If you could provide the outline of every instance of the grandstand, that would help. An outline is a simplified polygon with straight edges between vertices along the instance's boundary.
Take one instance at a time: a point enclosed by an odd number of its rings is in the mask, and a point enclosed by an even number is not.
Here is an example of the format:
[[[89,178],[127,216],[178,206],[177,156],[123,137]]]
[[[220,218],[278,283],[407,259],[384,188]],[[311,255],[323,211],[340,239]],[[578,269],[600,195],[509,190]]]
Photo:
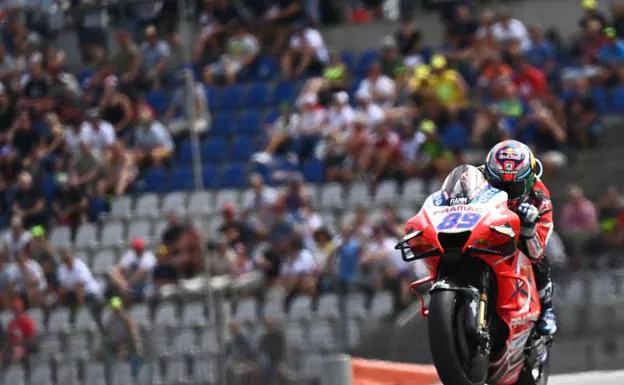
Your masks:
[[[154,9],[84,7],[81,0],[48,13],[22,6],[5,8],[1,24],[4,54],[0,54],[0,231],[0,334],[1,383],[14,385],[305,384],[318,382],[322,355],[347,351],[370,357],[423,362],[429,359],[426,347],[413,349],[414,334],[424,338],[420,320],[408,319],[412,334],[402,335],[393,320],[413,303],[404,287],[418,272],[415,267],[397,263],[396,254],[384,254],[382,267],[359,262],[398,238],[402,224],[437,187],[447,171],[460,162],[479,162],[489,142],[513,136],[531,144],[546,164],[557,207],[563,207],[568,184],[582,182],[594,212],[594,228],[556,228],[563,241],[555,247],[562,346],[555,352],[577,351],[578,355],[552,361],[556,372],[618,365],[624,355],[620,299],[624,286],[618,253],[624,244],[624,218],[618,190],[612,200],[598,199],[606,186],[599,165],[620,171],[619,150],[624,143],[617,129],[623,110],[624,77],[614,69],[624,58],[621,23],[588,2],[569,45],[519,17],[502,13],[495,18],[485,8],[457,6],[455,25],[435,21],[437,30],[448,29],[443,45],[405,14],[400,22],[371,21],[382,17],[382,10],[356,7],[340,17],[346,31],[384,31],[372,41],[357,41],[358,50],[340,46],[340,25],[330,31],[301,20],[330,23],[332,9],[312,12],[300,0],[278,1],[271,17],[246,0],[237,5],[221,0],[193,3],[181,17],[196,32],[183,41],[169,2],[155,2]],[[12,338],[13,297],[21,297],[36,328],[36,338]],[[122,342],[110,340],[121,313],[136,325]],[[20,257],[31,266],[39,286],[32,290],[19,269]],[[61,268],[73,270],[84,261],[81,279],[59,281]],[[611,342],[607,354],[594,343],[608,329]],[[509,15],[518,35],[508,36],[501,26]],[[79,46],[67,49],[68,33],[77,38]],[[107,33],[119,29],[115,45]],[[595,261],[583,257],[587,249],[596,255]],[[283,12],[292,3],[297,17]],[[121,281],[115,274],[133,270]],[[590,357],[597,357],[595,367],[587,367]],[[386,6],[386,16],[399,11]],[[579,232],[591,235],[577,242]],[[434,19],[429,9],[424,24]],[[60,28],[59,15],[69,24]],[[147,273],[135,279],[135,269]]]

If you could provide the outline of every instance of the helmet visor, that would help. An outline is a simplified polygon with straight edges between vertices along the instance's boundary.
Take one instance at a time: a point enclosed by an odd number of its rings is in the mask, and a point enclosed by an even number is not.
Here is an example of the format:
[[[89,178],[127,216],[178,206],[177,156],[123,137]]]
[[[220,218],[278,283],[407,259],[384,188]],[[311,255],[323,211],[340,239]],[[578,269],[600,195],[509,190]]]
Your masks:
[[[492,187],[494,187],[500,190],[505,191],[508,195],[509,199],[518,199],[522,197],[526,192],[527,180],[522,181],[510,182],[497,181],[491,182]]]

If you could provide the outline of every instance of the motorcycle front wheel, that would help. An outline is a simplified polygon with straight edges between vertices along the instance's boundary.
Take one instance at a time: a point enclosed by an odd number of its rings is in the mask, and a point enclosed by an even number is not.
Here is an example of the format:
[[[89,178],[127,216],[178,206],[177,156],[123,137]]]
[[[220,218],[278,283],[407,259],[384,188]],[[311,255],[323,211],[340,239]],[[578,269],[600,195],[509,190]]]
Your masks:
[[[439,376],[444,385],[484,385],[487,375],[487,364],[484,371],[475,374],[471,367],[472,358],[470,345],[472,345],[464,327],[465,316],[464,306],[469,306],[464,293],[456,291],[442,291],[431,292],[430,309],[428,319],[428,330],[430,350]]]

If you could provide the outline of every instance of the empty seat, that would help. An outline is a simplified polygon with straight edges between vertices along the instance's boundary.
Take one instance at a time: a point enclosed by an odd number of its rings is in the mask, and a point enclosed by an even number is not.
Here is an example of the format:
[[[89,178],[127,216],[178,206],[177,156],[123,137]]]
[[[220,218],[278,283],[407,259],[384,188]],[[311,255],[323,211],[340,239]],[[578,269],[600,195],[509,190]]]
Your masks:
[[[124,227],[122,223],[118,222],[112,222],[106,224],[102,230],[101,241],[101,246],[111,248],[109,247],[122,246],[125,238],[124,231]]]
[[[91,223],[85,223],[80,226],[77,231],[74,244],[75,248],[79,249],[83,249],[95,247],[97,244],[97,228],[95,224]]]
[[[273,104],[280,104],[284,102],[291,103],[296,99],[295,90],[295,86],[290,82],[286,81],[278,84],[274,90],[273,99]]]
[[[84,374],[85,384],[94,385],[105,385],[106,381],[105,373],[105,369],[103,364],[99,362],[88,362],[85,367]]]
[[[70,315],[68,310],[64,308],[58,308],[53,310],[50,314],[48,322],[48,331],[54,333],[67,333],[70,329]]]
[[[132,198],[128,196],[122,196],[115,199],[111,205],[111,209],[110,214],[113,218],[118,219],[124,219],[128,217],[131,213],[132,205]]]
[[[350,207],[367,206],[371,206],[372,200],[368,185],[362,183],[358,183],[352,185],[348,192],[347,202]]]
[[[285,318],[284,305],[284,296],[282,295],[274,294],[267,297],[264,307],[263,312],[264,317],[271,317],[279,319]]]
[[[347,304],[346,308],[348,317],[353,318],[362,318],[366,317],[365,301],[365,297],[361,294],[355,293],[348,295],[347,300]]]
[[[151,233],[151,227],[152,223],[147,220],[140,220],[131,222],[128,228],[127,235],[127,241],[131,241],[138,238],[145,239],[150,237]]]
[[[254,151],[254,146],[252,140],[248,137],[243,136],[241,137],[237,137],[234,141],[231,148],[231,155],[233,160],[246,162],[250,158]]]
[[[221,96],[221,108],[226,109],[236,109],[240,108],[243,103],[244,99],[244,94],[243,89],[241,85],[230,85],[223,88]]]
[[[247,94],[245,104],[250,107],[262,107],[266,105],[270,100],[269,88],[266,83],[261,82],[252,84]]]
[[[155,323],[160,326],[167,326],[174,327],[178,325],[178,321],[175,308],[173,304],[169,303],[163,303],[156,309],[155,316]]]
[[[206,326],[208,323],[208,321],[204,311],[204,307],[202,302],[194,302],[185,304],[182,312],[182,324],[186,326]]]
[[[199,356],[201,357],[196,357],[193,361],[193,371],[195,380],[199,383],[204,384],[215,384],[217,380],[217,363],[216,358],[212,356],[207,357],[203,357]]]
[[[223,137],[227,136],[232,135],[235,130],[236,124],[236,120],[233,114],[229,112],[222,112],[215,115],[210,130],[211,135],[217,137]]]
[[[77,368],[73,365],[63,365],[58,368],[56,374],[57,384],[77,385],[79,384]]]
[[[237,320],[244,321],[256,321],[257,319],[258,309],[256,300],[252,298],[247,298],[240,301],[237,305],[235,315],[234,315]]]
[[[253,110],[249,110],[244,113],[241,117],[239,121],[238,131],[237,134],[246,136],[251,137],[257,137],[262,134],[261,117],[259,111]]]
[[[134,382],[131,375],[131,369],[129,364],[120,362],[114,364],[112,371],[112,385],[133,385]]]
[[[246,165],[241,163],[231,163],[226,165],[222,171],[219,178],[219,186],[225,188],[232,188],[241,189],[247,187],[248,181],[246,171]]]
[[[79,331],[93,332],[97,330],[97,326],[94,320],[92,315],[87,308],[83,307],[76,312],[75,318],[75,329]]]
[[[323,369],[323,363],[322,356],[314,353],[307,356],[304,363],[303,376],[304,374],[305,379],[311,380],[315,380],[319,379],[322,373]]]
[[[148,306],[145,304],[134,304],[130,309],[130,313],[135,323],[139,326],[144,328],[148,328],[151,326],[149,310]]]
[[[152,217],[158,214],[159,198],[157,194],[151,193],[149,194],[144,194],[139,197],[136,204],[135,211],[136,216],[143,217]]]
[[[344,200],[342,196],[342,188],[340,184],[336,183],[328,183],[321,187],[321,199],[321,206],[328,209],[339,208],[344,206]]]
[[[228,157],[228,149],[227,142],[222,138],[214,138],[203,142],[201,148],[201,158],[203,162],[212,163],[216,163],[225,161]]]
[[[39,308],[32,308],[28,310],[28,315],[32,318],[36,325],[38,330],[43,330],[44,326],[44,316],[43,311]],[[8,325],[5,323],[3,323],[3,325]]]
[[[407,181],[403,189],[401,200],[405,203],[412,204],[420,204],[424,201],[425,197],[425,188],[424,184],[421,180],[415,179]]]
[[[99,276],[109,273],[111,269],[116,263],[117,258],[114,250],[110,249],[103,249],[95,253],[92,259],[92,263],[91,270],[94,275]]]
[[[323,161],[318,159],[313,159],[305,162],[303,166],[303,175],[306,181],[310,183],[322,183],[325,178],[325,166]]]
[[[80,359],[89,356],[91,352],[90,348],[91,344],[90,333],[82,332],[74,330],[66,336],[66,352],[63,351],[64,357],[71,359]]]
[[[2,376],[2,383],[8,385],[25,385],[26,381],[26,378],[24,370],[21,366],[17,365],[12,365],[6,368]]]
[[[331,324],[324,322],[317,322],[312,324],[309,333],[309,339],[311,347],[316,350],[325,352],[334,351],[338,350],[338,339],[333,330]]]
[[[393,312],[394,302],[392,294],[389,292],[380,292],[375,295],[372,302],[372,307],[371,311],[374,317],[378,318],[383,317],[389,316]]]
[[[47,360],[55,360],[62,359],[63,346],[58,334],[52,333],[45,333],[42,337],[39,344],[39,354]]]
[[[163,199],[162,208],[161,212],[168,213],[174,211],[177,213],[185,213],[186,209],[187,194],[184,192],[174,192],[166,195]]]
[[[53,377],[51,369],[48,365],[42,364],[44,365],[34,365],[30,374],[30,384],[35,385],[48,385],[53,383]]]
[[[347,343],[348,347],[352,349],[358,347],[361,341],[361,331],[359,323],[354,320],[349,320],[347,327],[347,338],[348,336]]]
[[[325,319],[334,320],[339,318],[339,297],[335,294],[325,294],[319,298],[317,314],[318,318]]]
[[[299,324],[295,323],[289,323],[285,328],[285,332],[286,342],[288,346],[300,348],[305,348],[308,344],[306,333],[305,329]]]
[[[189,199],[188,211],[194,215],[204,215],[211,214],[215,212],[213,207],[214,199],[214,194],[209,191],[203,191],[199,192],[192,193]]]
[[[310,321],[312,314],[312,301],[311,297],[302,295],[295,298],[291,303],[289,311],[289,319],[293,321]]]
[[[378,205],[393,204],[397,204],[400,198],[398,192],[398,184],[394,181],[384,181],[377,187],[375,197],[375,204]]]
[[[232,204],[237,205],[239,201],[239,191],[234,189],[224,189],[218,191],[216,196],[215,203],[215,208],[220,212],[225,204],[229,203]]]
[[[49,240],[52,247],[55,248],[66,248],[70,247],[72,243],[71,240],[71,231],[69,227],[65,226],[58,226],[53,228],[51,232]]]
[[[200,343],[200,348],[202,352],[215,353],[220,352],[218,344],[217,334],[216,330],[212,329],[206,329],[201,332]]]
[[[191,354],[197,352],[199,347],[197,339],[193,330],[187,329],[183,330],[175,336],[174,341],[173,352],[180,355]]]

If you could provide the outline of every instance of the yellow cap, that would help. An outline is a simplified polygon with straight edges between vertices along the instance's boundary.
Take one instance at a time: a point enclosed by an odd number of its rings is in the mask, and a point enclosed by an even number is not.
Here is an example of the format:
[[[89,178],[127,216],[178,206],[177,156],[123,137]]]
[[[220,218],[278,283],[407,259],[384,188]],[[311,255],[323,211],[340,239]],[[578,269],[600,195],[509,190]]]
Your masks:
[[[585,9],[596,9],[597,7],[597,1],[595,0],[582,0],[581,3],[581,7]]]
[[[439,70],[445,68],[447,64],[447,62],[446,58],[442,55],[437,54],[439,55],[434,55],[431,61],[431,65],[434,69]]]
[[[110,307],[115,310],[119,310],[123,308],[123,302],[121,298],[119,297],[113,297],[110,302]]]
[[[603,33],[606,38],[612,39],[616,37],[617,33],[617,31],[612,27],[606,27],[608,28],[604,28]]]
[[[436,132],[437,128],[434,122],[430,120],[423,120],[420,124],[419,126],[419,130],[424,133],[427,134],[432,134]]]
[[[424,64],[417,67],[416,66],[414,73],[416,78],[419,79],[426,79],[430,74],[430,67]]]

